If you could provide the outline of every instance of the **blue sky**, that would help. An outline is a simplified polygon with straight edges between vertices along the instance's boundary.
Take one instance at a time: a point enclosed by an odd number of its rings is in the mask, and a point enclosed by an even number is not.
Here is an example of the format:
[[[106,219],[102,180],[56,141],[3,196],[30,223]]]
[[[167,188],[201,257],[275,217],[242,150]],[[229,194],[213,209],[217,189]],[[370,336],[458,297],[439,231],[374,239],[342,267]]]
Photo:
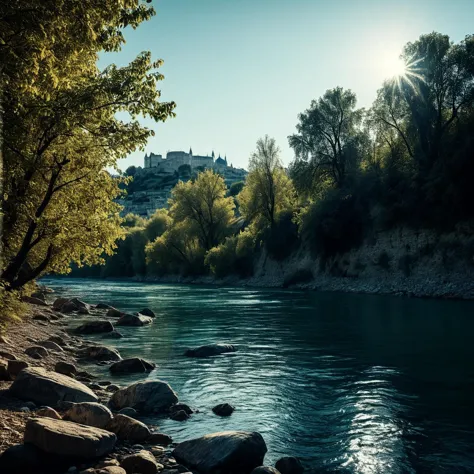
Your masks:
[[[359,107],[370,107],[377,90],[389,73],[404,44],[417,39],[421,34],[436,31],[448,34],[455,43],[474,31],[474,0],[153,0],[157,15],[136,30],[125,30],[126,43],[121,52],[102,56],[99,66],[112,62],[123,66],[143,50],[151,50],[154,59],[162,58],[165,62],[161,70],[166,79],[160,83],[163,100],[175,100],[177,117],[158,124],[148,120],[142,122],[155,130],[156,136],[147,143],[146,151],[164,154],[169,150],[188,150],[191,145],[194,154],[226,153],[229,163],[244,168],[258,138],[266,134],[274,137],[282,150],[282,159],[286,165],[293,159],[292,150],[288,147],[287,136],[294,132],[298,114],[308,107],[311,100],[320,97],[327,89],[337,86],[351,89],[357,94]],[[130,165],[143,165],[143,152],[137,151],[119,163],[121,170]]]

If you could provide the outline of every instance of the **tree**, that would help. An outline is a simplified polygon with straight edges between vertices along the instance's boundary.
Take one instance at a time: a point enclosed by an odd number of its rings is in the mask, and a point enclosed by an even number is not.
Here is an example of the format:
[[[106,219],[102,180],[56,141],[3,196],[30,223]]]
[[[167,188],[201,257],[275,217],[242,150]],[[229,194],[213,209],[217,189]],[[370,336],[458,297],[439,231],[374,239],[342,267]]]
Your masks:
[[[232,183],[229,189],[229,195],[234,197],[238,195],[242,190],[245,184],[245,182],[243,181],[239,181]]]
[[[279,214],[285,211],[292,210],[295,200],[295,192],[291,181],[282,166],[279,155],[280,151],[274,139],[266,136],[257,141],[257,149],[251,156],[249,162],[249,173],[244,187],[238,196],[240,211],[247,221],[257,220],[264,225],[273,226]]]
[[[293,168],[295,180],[302,179],[306,188],[310,189],[316,184],[328,180],[337,187],[342,187],[345,183],[348,173],[357,166],[361,156],[360,150],[363,139],[360,128],[364,113],[362,109],[356,109],[356,95],[350,90],[346,90],[339,87],[326,91],[323,97],[312,101],[309,109],[299,115],[299,122],[297,126],[297,133],[288,137],[290,146],[294,149],[296,159]]]
[[[234,203],[232,197],[226,197],[227,189],[223,178],[212,170],[206,170],[198,175],[196,181],[179,182],[172,191],[169,214],[175,224],[185,222],[189,224],[189,232],[196,236],[202,248],[207,251],[221,242],[230,232],[230,226],[234,218]]]
[[[135,176],[137,169],[134,165],[130,166],[126,169],[125,174],[126,176],[130,176],[131,177]]]
[[[157,209],[155,212],[146,223],[144,232],[146,237],[149,241],[153,241],[164,233],[171,224],[171,220],[166,209]]]
[[[67,272],[71,261],[80,265],[101,262],[103,254],[112,254],[117,239],[124,235],[120,227],[119,206],[112,201],[119,195],[119,180],[110,176],[104,169],[116,166],[117,160],[124,157],[137,148],[143,148],[153,131],[142,126],[137,120],[138,115],[148,116],[157,122],[173,115],[174,103],[161,103],[157,83],[164,78],[157,70],[162,61],[152,62],[150,53],[142,53],[128,65],[120,68],[113,64],[100,72],[95,65],[98,51],[117,51],[123,41],[122,30],[127,25],[135,27],[154,13],[152,9],[135,0],[128,1],[118,0],[68,2],[49,0],[41,1],[2,2],[0,9],[2,74],[0,91],[3,110],[4,191],[3,198],[4,222],[3,237],[5,266],[0,277],[10,289],[16,289],[47,271]],[[125,123],[117,118],[117,112],[127,112],[132,119]],[[37,22],[44,19],[44,26]]]

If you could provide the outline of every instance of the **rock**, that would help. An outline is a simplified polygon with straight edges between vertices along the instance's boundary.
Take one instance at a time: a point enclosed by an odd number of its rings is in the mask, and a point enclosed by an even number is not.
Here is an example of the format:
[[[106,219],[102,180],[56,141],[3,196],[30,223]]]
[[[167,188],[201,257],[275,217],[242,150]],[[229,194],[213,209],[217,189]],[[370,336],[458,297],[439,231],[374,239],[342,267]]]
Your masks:
[[[227,417],[231,415],[234,411],[236,409],[231,405],[227,403],[223,403],[218,405],[211,409],[217,415],[223,417]]]
[[[69,421],[89,426],[105,429],[107,425],[111,422],[113,416],[110,410],[106,406],[93,402],[84,402],[82,403],[74,403],[63,415],[63,419]]]
[[[212,344],[206,345],[196,348],[187,350],[184,355],[190,357],[195,357],[200,358],[213,356],[231,352],[235,352],[236,350],[235,346],[228,344],[218,343],[216,344]]]
[[[276,462],[275,467],[281,474],[301,474],[305,471],[299,459],[294,457],[283,457]]]
[[[47,356],[48,356],[48,352],[44,347],[40,346],[32,346],[25,349],[25,354],[35,359],[41,359]]]
[[[126,470],[119,466],[106,466],[108,467],[104,467],[97,470],[95,470],[95,474],[126,474]]]
[[[190,406],[184,403],[180,402],[179,402],[170,407],[170,412],[174,412],[178,411],[183,410],[189,415],[190,415],[195,412],[194,411]]]
[[[8,372],[8,361],[3,359],[0,359],[0,380],[5,381],[11,380],[10,379]]]
[[[67,300],[60,308],[60,312],[68,314],[67,313],[77,312],[79,309],[79,308],[76,304],[71,301]]]
[[[22,399],[31,400],[38,404],[52,406],[56,406],[59,401],[85,402],[89,401],[96,402],[98,397],[87,387],[81,383],[67,376],[53,372],[46,371],[45,369],[38,367],[29,367],[22,370],[17,376],[10,388],[10,393],[18,398]]]
[[[121,467],[124,468],[127,474],[132,474],[136,473],[145,474],[156,474],[158,471],[158,464],[155,459],[153,455],[148,451],[142,450],[137,453],[127,456],[123,459],[121,463]]]
[[[22,301],[23,301],[30,304],[41,306],[48,306],[46,302],[44,300],[37,297],[31,296],[24,296],[22,297]]]
[[[161,433],[156,433],[156,432],[151,434],[147,441],[147,443],[151,444],[155,444],[163,446],[167,446],[173,442],[172,437],[168,435]]]
[[[121,413],[115,415],[113,419],[107,425],[106,429],[116,434],[119,439],[131,441],[145,441],[150,437],[151,433],[148,427],[143,423]]]
[[[61,420],[55,420],[51,418],[34,418],[27,420],[24,437],[24,442],[32,444],[44,451],[51,454],[74,458],[87,459],[93,459],[104,455],[110,452],[114,447],[118,437],[114,434],[98,428],[77,424]]]
[[[44,303],[46,300],[46,294],[48,293],[42,290],[38,290],[34,292],[29,296],[36,298],[37,298],[43,301]]]
[[[12,354],[11,353],[6,351],[0,350],[0,358],[8,360],[17,360],[16,356]]]
[[[154,370],[155,364],[148,362],[143,359],[139,358],[129,358],[112,364],[109,368],[110,372],[114,374],[133,373],[139,373],[148,372]]]
[[[25,406],[24,406],[20,408],[19,411],[25,413],[29,413],[31,412],[30,408],[29,408]]]
[[[119,411],[119,414],[121,414],[125,415],[129,417],[136,417],[137,415],[137,411],[132,408],[128,407],[125,407]]]
[[[152,310],[148,308],[145,308],[141,310],[140,309],[139,314],[140,314],[154,318],[156,317],[156,315]]]
[[[30,401],[29,401],[24,404],[25,408],[26,407],[30,410],[35,410],[37,407],[35,403]]]
[[[77,373],[77,369],[74,364],[69,363],[62,361],[58,361],[55,366],[54,370],[58,373],[69,376],[73,376]]]
[[[229,431],[227,432],[215,433],[181,443],[174,449],[173,454],[176,460],[184,465],[189,469],[196,470],[203,474],[216,474],[219,472],[224,472],[228,474],[239,473],[250,473],[254,468],[262,465],[267,448],[262,436],[256,432]]]
[[[119,318],[124,314],[124,312],[120,311],[113,307],[110,307],[107,312],[105,316]]]
[[[42,313],[38,313],[38,314],[33,315],[32,319],[36,321],[41,321],[48,322],[50,321],[50,317]]]
[[[191,417],[190,416],[190,415],[183,410],[177,410],[179,411],[175,411],[170,414],[170,419],[171,419],[175,421],[184,421]]]
[[[35,412],[35,416],[42,417],[51,418],[59,420],[62,419],[60,414],[57,411],[50,407],[43,407],[41,408]]]
[[[78,351],[78,355],[84,358],[93,359],[99,361],[117,361],[121,360],[121,357],[117,350],[109,348],[105,346],[90,346],[85,348]]]
[[[253,474],[280,474],[280,472],[276,469],[272,467],[265,466],[261,466],[256,468],[250,473]]]
[[[131,407],[135,409],[139,412],[150,413],[163,411],[167,409],[178,401],[177,395],[166,382],[159,380],[150,381],[137,382],[125,388],[116,391],[112,396],[109,403],[114,408],[118,410],[125,407]]]
[[[90,309],[90,305],[82,301],[77,298],[73,298],[69,301],[72,303],[79,309],[86,310],[88,311]]]
[[[53,335],[48,338],[48,341],[50,341],[54,342],[59,345],[59,346],[64,347],[68,345],[63,337],[62,337],[58,335]]]
[[[63,352],[63,350],[57,343],[47,340],[49,341],[42,341],[37,343],[38,345],[43,347],[54,352]]]
[[[116,309],[110,305],[103,303],[99,303],[94,307],[97,309],[105,309],[103,310]]]
[[[68,298],[60,297],[53,302],[53,309],[56,310],[60,310],[63,305],[70,300]]]
[[[97,381],[98,385],[105,387],[112,384],[111,383],[110,381],[98,381],[98,383]]]
[[[9,360],[8,363],[7,369],[9,376],[11,380],[14,380],[19,373],[24,369],[28,367],[28,363],[24,361],[20,360]]]
[[[106,333],[104,333],[104,338],[116,339],[121,338],[124,336],[119,332],[117,330],[113,330],[113,331]]]
[[[0,472],[3,474],[38,474],[40,466],[44,466],[44,455],[42,451],[36,447],[30,444],[22,444],[9,447],[0,455]]]
[[[153,318],[145,316],[138,314],[136,315],[124,313],[116,323],[117,326],[143,326],[151,323]]]
[[[76,328],[75,332],[79,334],[90,334],[105,333],[114,331],[114,327],[110,321],[102,321],[99,320],[87,322]]]
[[[111,393],[115,393],[116,391],[120,390],[120,387],[118,385],[114,384],[110,384],[110,385],[106,387],[106,391]]]

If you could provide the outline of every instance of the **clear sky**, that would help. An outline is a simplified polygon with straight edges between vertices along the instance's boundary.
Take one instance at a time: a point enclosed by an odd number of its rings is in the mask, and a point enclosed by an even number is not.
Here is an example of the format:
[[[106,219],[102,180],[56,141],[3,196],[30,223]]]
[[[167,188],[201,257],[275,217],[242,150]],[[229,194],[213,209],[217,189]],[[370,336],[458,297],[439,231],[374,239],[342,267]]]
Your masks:
[[[142,51],[150,49],[155,59],[161,58],[165,61],[161,71],[166,77],[160,84],[163,100],[177,102],[176,117],[158,125],[146,119],[144,123],[155,130],[156,136],[149,141],[145,151],[163,154],[170,150],[188,150],[191,146],[194,154],[226,153],[229,163],[244,168],[258,138],[266,134],[274,137],[282,150],[282,159],[286,165],[294,158],[286,137],[294,132],[298,114],[308,107],[311,100],[320,97],[327,89],[337,86],[351,89],[357,94],[359,106],[369,108],[381,83],[391,72],[404,44],[417,39],[421,34],[436,31],[448,34],[455,43],[474,31],[474,0],[157,0],[153,0],[157,15],[136,30],[126,30],[126,44],[121,52],[102,56],[99,65],[114,62],[119,65],[126,64]],[[143,154],[140,150],[118,164],[123,171],[130,164],[143,166]]]

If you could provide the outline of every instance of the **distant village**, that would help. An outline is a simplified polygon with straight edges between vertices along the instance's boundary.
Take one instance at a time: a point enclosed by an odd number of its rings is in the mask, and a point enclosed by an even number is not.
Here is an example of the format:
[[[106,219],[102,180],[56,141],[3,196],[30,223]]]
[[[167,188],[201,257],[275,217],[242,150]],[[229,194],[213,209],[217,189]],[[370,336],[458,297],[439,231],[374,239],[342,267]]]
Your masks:
[[[122,216],[131,213],[145,217],[151,216],[158,208],[168,208],[168,201],[172,189],[180,179],[184,180],[188,179],[197,172],[207,169],[211,169],[222,175],[228,188],[234,183],[244,180],[248,172],[241,168],[236,168],[229,164],[226,155],[223,159],[220,155],[216,158],[214,151],[209,155],[194,155],[191,148],[189,152],[181,151],[168,151],[165,158],[160,154],[149,153],[145,155],[143,168],[138,166],[134,179],[134,186],[128,190],[128,195],[118,201],[123,207]]]

